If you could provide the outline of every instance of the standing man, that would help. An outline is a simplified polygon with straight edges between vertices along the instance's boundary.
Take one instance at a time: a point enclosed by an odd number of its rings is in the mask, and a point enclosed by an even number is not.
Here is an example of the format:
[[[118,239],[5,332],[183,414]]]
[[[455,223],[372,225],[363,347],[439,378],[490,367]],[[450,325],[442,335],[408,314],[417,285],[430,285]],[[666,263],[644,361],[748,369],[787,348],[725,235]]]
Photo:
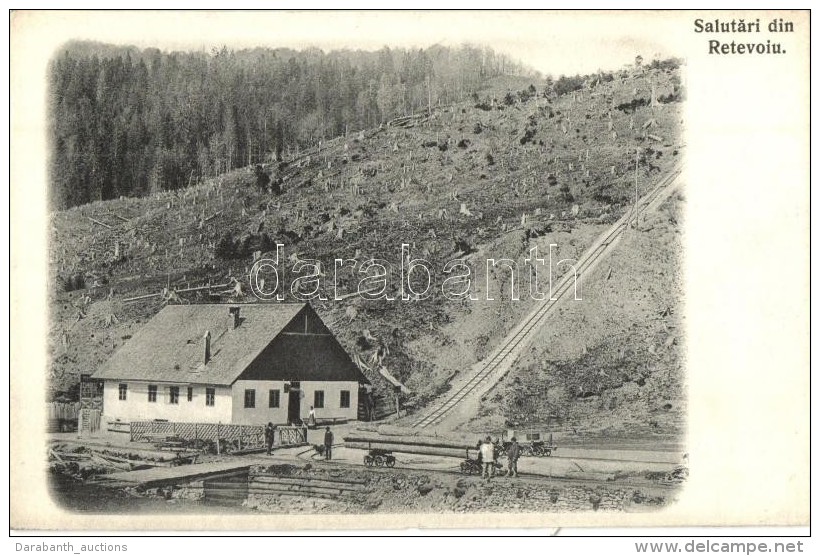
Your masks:
[[[326,429],[324,436],[324,444],[325,460],[331,460],[331,454],[332,446],[334,438],[329,425]]]
[[[495,464],[495,450],[490,436],[487,436],[484,443],[481,446],[480,453],[483,464],[483,469],[482,478],[486,477],[489,481],[494,474]]]
[[[507,476],[518,477],[517,465],[517,461],[520,456],[520,447],[515,436],[511,439],[511,443],[507,450],[508,465],[508,469]]]
[[[270,421],[265,428],[264,433],[267,450],[267,455],[271,455],[272,448],[274,441],[275,429],[272,423]]]

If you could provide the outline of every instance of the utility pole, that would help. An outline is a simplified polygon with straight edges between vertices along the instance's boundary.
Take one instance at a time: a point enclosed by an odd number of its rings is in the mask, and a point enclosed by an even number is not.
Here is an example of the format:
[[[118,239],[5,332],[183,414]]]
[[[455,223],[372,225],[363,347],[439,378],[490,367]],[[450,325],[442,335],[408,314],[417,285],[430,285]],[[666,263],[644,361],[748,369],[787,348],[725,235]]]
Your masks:
[[[639,154],[639,150],[640,149],[636,148],[636,153],[635,178],[635,228],[637,229],[639,221],[639,207],[638,202],[639,198],[638,191],[638,172]]]

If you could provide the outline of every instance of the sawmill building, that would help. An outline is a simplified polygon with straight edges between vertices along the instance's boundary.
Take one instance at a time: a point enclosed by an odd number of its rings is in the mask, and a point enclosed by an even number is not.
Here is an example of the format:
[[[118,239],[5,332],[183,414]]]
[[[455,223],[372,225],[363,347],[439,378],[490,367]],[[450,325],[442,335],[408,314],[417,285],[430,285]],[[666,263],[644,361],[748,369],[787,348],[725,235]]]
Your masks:
[[[306,421],[312,405],[318,420],[357,420],[360,415],[359,393],[370,383],[311,306],[304,303],[260,303],[236,305],[217,304],[167,305],[95,372],[92,378],[103,383],[103,417],[107,422],[162,419],[177,422],[252,424],[285,424]]]

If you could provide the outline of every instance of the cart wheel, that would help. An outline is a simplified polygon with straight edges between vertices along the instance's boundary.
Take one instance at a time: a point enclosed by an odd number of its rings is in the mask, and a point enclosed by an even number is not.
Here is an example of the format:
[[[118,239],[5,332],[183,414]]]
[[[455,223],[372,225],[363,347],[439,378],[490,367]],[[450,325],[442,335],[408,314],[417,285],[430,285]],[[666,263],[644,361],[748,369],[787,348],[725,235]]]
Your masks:
[[[551,456],[551,449],[547,449],[546,451],[545,449],[545,453],[544,455],[548,457]]]
[[[466,462],[462,462],[460,465],[461,472],[465,474],[471,475],[472,473],[472,469],[470,465]]]
[[[383,466],[385,462],[384,457],[379,455],[380,456],[375,456],[375,465],[379,467]]]
[[[388,457],[386,461],[387,468],[388,467],[394,467],[396,461],[395,457]]]
[[[364,462],[365,466],[370,467],[374,466],[373,465],[373,458],[370,456],[368,455],[364,457]]]

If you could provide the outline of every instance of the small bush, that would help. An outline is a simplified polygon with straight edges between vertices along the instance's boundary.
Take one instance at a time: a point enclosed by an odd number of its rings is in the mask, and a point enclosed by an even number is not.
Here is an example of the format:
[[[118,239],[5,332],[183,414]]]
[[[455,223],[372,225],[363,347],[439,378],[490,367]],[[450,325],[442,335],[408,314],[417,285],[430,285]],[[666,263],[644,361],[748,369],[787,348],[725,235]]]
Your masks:
[[[622,103],[616,106],[616,110],[620,110],[626,114],[634,113],[639,107],[648,106],[649,104],[649,100],[645,98],[637,98],[627,103]]]
[[[62,290],[66,292],[77,291],[75,290],[85,289],[86,285],[85,277],[81,274],[75,274],[69,276],[65,278],[62,277],[58,277],[58,282]]]
[[[530,128],[525,131],[525,135],[519,139],[520,145],[524,145],[532,141],[535,135],[537,130],[534,128]]]

